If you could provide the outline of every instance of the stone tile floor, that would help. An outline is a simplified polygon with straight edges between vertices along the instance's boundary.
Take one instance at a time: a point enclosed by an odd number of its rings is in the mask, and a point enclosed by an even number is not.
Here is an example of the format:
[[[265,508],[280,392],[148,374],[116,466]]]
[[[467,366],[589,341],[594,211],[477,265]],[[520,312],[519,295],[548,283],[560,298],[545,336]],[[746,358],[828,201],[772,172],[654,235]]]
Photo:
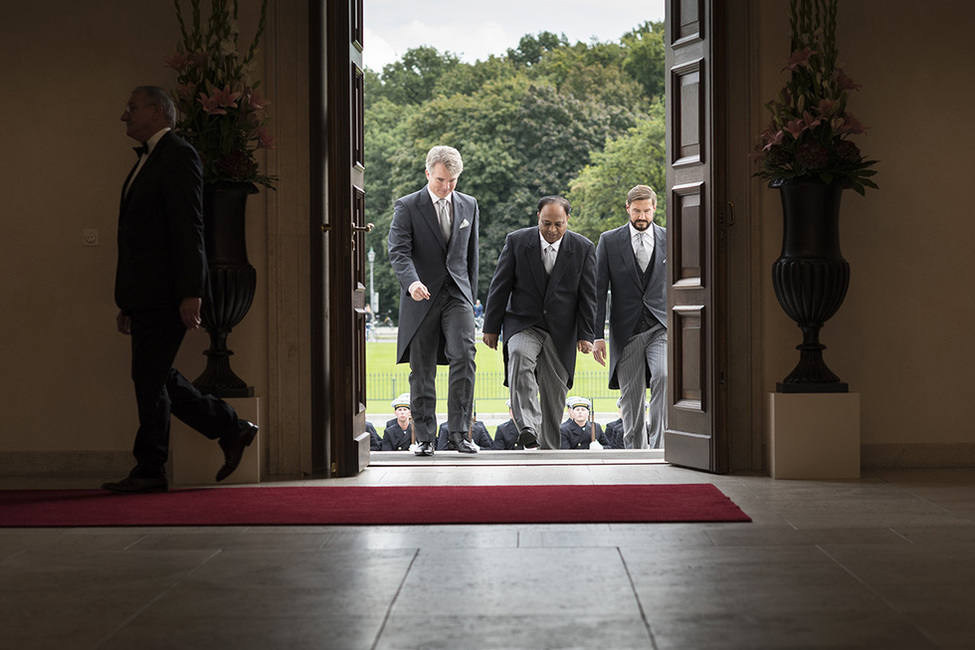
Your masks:
[[[15,649],[258,649],[526,648],[671,649],[726,648],[974,648],[975,636],[975,469],[866,471],[859,481],[776,481],[760,476],[714,476],[660,464],[448,465],[421,466],[373,465],[356,478],[268,484],[374,485],[648,483],[706,482],[715,484],[753,518],[753,523],[698,524],[0,529],[0,647]],[[0,488],[98,486],[99,478],[34,481],[0,479]]]

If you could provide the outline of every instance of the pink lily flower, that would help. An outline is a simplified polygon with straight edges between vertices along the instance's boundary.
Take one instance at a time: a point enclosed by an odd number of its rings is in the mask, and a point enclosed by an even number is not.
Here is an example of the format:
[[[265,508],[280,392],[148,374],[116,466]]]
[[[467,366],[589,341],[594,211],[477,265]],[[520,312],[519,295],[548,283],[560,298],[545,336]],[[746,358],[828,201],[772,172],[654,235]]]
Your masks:
[[[839,90],[859,90],[862,86],[854,81],[844,73],[842,69],[838,69],[837,84]]]
[[[800,134],[806,130],[806,127],[803,120],[797,118],[790,121],[784,130],[793,136],[796,140]]]
[[[845,123],[842,129],[837,130],[842,133],[848,133],[856,135],[866,133],[867,127],[860,122],[852,113],[847,112],[845,115]]]
[[[272,149],[276,149],[276,138],[269,135],[265,127],[261,126],[257,133],[258,148]]]
[[[219,103],[215,97],[208,97],[205,93],[201,92],[199,95],[198,101],[202,104],[204,110],[207,114],[214,115],[227,115],[226,111],[219,107]]]
[[[228,108],[237,108],[236,100],[241,96],[241,92],[231,92],[229,84],[226,84],[223,90],[216,89],[213,94],[213,98],[221,107]]]
[[[263,98],[258,90],[252,90],[246,101],[251,109],[256,111],[263,110],[266,106],[270,104],[270,101]]]
[[[805,66],[808,62],[811,56],[817,53],[807,46],[801,50],[793,52],[788,61],[787,66],[783,70],[783,71],[787,69],[792,71],[801,66]]]
[[[774,146],[780,145],[784,137],[784,133],[781,129],[768,138],[763,150],[768,151]],[[763,133],[763,139],[765,139],[765,135]]]
[[[190,57],[186,53],[177,51],[174,55],[165,60],[166,66],[179,72],[182,72],[190,63]]]

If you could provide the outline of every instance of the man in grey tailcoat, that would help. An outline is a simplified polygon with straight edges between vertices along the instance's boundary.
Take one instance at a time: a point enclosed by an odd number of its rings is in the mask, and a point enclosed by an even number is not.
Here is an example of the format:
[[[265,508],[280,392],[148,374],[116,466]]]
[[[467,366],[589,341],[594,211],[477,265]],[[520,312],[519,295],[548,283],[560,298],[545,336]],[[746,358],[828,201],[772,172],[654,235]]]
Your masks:
[[[475,375],[474,296],[477,287],[479,210],[476,199],[454,190],[464,166],[459,152],[452,147],[435,146],[428,153],[426,160],[427,185],[418,191],[396,200],[388,238],[389,259],[401,285],[397,356],[397,363],[410,363],[411,407],[417,444],[415,454],[423,456],[433,456],[437,432],[435,377],[438,364],[449,365],[447,409],[450,439],[461,453],[476,453],[477,449],[466,438],[472,407]]]
[[[652,222],[658,198],[650,186],[638,185],[627,193],[626,206],[630,221],[625,225],[602,234],[597,245],[597,308],[595,328],[599,337],[595,342],[593,354],[596,361],[605,366],[606,342],[602,338],[606,314],[607,292],[611,291],[609,324],[610,334],[610,388],[621,390],[620,407],[625,448],[660,448],[667,423],[667,305],[666,282],[666,230]],[[650,424],[646,426],[644,406],[648,386],[651,392],[649,403]]]

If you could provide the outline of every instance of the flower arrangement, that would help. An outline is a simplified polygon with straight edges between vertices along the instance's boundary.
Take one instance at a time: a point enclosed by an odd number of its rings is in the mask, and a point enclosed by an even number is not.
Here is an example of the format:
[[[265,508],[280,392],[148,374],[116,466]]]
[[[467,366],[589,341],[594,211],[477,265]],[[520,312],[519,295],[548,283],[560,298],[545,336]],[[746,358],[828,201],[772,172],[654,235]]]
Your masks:
[[[265,110],[269,103],[258,91],[260,82],[253,79],[253,61],[260,38],[265,28],[267,0],[263,0],[257,32],[243,58],[238,52],[237,0],[229,7],[227,0],[211,0],[207,31],[201,31],[200,0],[191,0],[192,19],[189,31],[181,11],[180,0],[174,0],[182,38],[174,55],[166,60],[166,65],[177,72],[177,89],[172,93],[181,115],[175,129],[195,147],[203,163],[204,182],[213,184],[242,183],[260,184],[272,189],[276,177],[260,173],[255,151],[262,148],[275,149],[275,140],[267,131],[268,116]]]
[[[778,96],[766,105],[772,115],[772,122],[763,133],[755,155],[761,162],[761,169],[755,175],[772,182],[773,186],[789,178],[817,178],[828,184],[837,182],[864,195],[864,187],[878,187],[869,177],[877,172],[868,168],[878,161],[865,160],[859,149],[849,136],[863,134],[867,129],[847,108],[848,95],[861,87],[845,74],[836,64],[837,52],[835,40],[837,0],[791,0],[791,54],[786,68],[792,76]]]

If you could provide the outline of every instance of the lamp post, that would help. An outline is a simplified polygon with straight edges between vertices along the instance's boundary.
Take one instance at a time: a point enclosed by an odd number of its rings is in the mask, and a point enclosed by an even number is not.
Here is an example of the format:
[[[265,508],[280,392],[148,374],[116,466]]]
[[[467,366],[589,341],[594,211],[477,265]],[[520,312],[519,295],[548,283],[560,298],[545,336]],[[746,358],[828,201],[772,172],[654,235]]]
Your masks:
[[[374,288],[374,265],[376,254],[373,248],[371,246],[367,254],[367,259],[369,263],[370,283],[370,306],[373,312],[374,318],[378,318],[378,297]]]

